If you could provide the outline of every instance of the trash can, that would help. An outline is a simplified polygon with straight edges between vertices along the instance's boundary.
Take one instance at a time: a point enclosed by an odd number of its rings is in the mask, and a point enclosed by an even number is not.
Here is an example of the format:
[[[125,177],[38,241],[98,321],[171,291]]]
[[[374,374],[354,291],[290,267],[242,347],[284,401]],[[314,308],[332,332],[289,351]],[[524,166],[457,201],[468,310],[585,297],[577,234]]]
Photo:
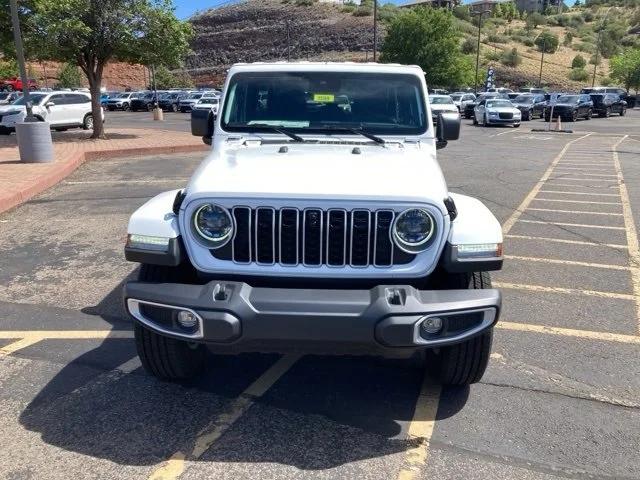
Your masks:
[[[153,110],[153,117],[154,121],[162,121],[164,120],[163,115],[163,111],[161,108],[157,107]]]
[[[20,156],[20,160],[25,163],[45,163],[54,161],[54,153],[50,125],[48,122],[24,122],[15,124],[15,127]]]

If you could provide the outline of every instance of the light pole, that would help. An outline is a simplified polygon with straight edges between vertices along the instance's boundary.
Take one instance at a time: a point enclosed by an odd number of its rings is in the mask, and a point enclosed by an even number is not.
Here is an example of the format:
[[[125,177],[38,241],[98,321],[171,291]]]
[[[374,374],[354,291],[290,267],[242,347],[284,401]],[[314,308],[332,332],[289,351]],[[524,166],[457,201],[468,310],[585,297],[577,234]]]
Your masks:
[[[373,62],[376,62],[377,56],[377,0],[374,0],[373,5]]]
[[[20,74],[22,85],[23,94],[25,99],[25,104],[27,115],[25,119],[26,122],[34,122],[38,120],[33,116],[32,105],[29,90],[29,85],[26,70],[24,53],[21,33],[18,14],[17,0],[11,0],[10,3],[12,24],[14,40],[16,48],[16,56]]]
[[[490,14],[491,12],[490,10],[481,11],[470,15],[474,16],[479,16],[478,21],[477,51],[476,62],[475,77],[474,92],[477,96],[478,88],[478,80],[479,64],[480,48],[481,36],[482,16],[485,14]]]
[[[546,37],[543,37],[542,53],[541,58],[540,70],[539,75],[538,88],[542,87],[541,86],[541,82],[543,69],[544,56],[546,48]]]

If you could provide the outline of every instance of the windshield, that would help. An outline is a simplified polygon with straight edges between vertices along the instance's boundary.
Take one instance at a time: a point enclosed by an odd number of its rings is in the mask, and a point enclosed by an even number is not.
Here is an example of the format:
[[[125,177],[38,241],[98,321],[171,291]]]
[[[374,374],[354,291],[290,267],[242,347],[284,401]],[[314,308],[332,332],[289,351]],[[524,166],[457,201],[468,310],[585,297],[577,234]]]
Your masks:
[[[337,128],[363,128],[373,134],[422,134],[428,129],[425,113],[425,104],[422,87],[419,77],[408,74],[382,74],[347,72],[317,72],[264,72],[238,73],[231,78],[221,126],[228,131],[250,131],[261,130],[255,124],[283,127],[294,131],[324,131]]]
[[[31,101],[33,105],[39,105],[47,96],[47,94],[32,94],[34,93],[30,94],[30,101]],[[13,105],[25,105],[26,101],[26,99],[24,96],[13,102]]]
[[[514,101],[514,102],[519,103],[534,103],[534,98],[533,96],[525,95],[521,95],[517,97],[516,97]]]
[[[508,107],[512,107],[512,103],[510,101],[506,100],[488,100],[485,105],[489,108],[497,108]]]
[[[435,97],[431,96],[433,97],[429,97],[431,105],[432,104],[453,104],[453,100],[449,97]]]
[[[196,94],[191,94],[186,98],[191,99],[200,99],[203,95],[204,94],[194,93]]]
[[[461,99],[462,97],[462,95],[457,95],[453,94],[455,95],[451,95],[451,97],[453,101],[457,101]]]
[[[559,96],[557,99],[557,103],[577,103],[579,100],[579,96],[575,95],[562,95],[564,96]]]

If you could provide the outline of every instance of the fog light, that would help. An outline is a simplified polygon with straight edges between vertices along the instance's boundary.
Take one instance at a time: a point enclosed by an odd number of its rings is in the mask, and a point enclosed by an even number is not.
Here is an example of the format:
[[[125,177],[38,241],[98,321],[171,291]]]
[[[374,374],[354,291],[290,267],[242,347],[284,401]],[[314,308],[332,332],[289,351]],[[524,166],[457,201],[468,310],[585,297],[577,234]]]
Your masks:
[[[429,317],[424,319],[421,324],[421,328],[423,332],[430,335],[439,333],[443,326],[443,320],[438,317]]]
[[[187,311],[179,311],[177,316],[177,320],[180,326],[186,329],[192,329],[196,326],[198,322],[198,318],[193,312]]]

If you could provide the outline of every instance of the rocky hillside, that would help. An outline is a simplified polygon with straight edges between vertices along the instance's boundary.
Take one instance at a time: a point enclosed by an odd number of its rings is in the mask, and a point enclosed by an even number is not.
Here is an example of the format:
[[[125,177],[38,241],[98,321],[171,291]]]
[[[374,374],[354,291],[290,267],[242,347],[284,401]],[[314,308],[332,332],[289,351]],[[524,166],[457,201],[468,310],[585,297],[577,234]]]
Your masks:
[[[148,75],[142,65],[132,65],[124,63],[114,62],[107,65],[104,72],[103,85],[107,90],[119,90],[144,88],[149,84]],[[29,74],[38,80],[39,85],[44,86],[52,87],[56,85],[58,80],[58,73],[62,66],[59,62],[29,62],[28,65]],[[81,78],[85,86],[89,85],[81,73]]]
[[[281,0],[247,0],[243,2],[207,11],[191,18],[196,34],[192,47],[194,54],[187,61],[188,70],[197,83],[220,84],[226,67],[234,63],[273,60],[287,60],[287,23],[288,27],[292,59],[331,60],[364,60],[371,52],[373,40],[372,27],[372,16],[356,16],[335,5],[327,3],[314,3],[297,0],[288,2]]]

